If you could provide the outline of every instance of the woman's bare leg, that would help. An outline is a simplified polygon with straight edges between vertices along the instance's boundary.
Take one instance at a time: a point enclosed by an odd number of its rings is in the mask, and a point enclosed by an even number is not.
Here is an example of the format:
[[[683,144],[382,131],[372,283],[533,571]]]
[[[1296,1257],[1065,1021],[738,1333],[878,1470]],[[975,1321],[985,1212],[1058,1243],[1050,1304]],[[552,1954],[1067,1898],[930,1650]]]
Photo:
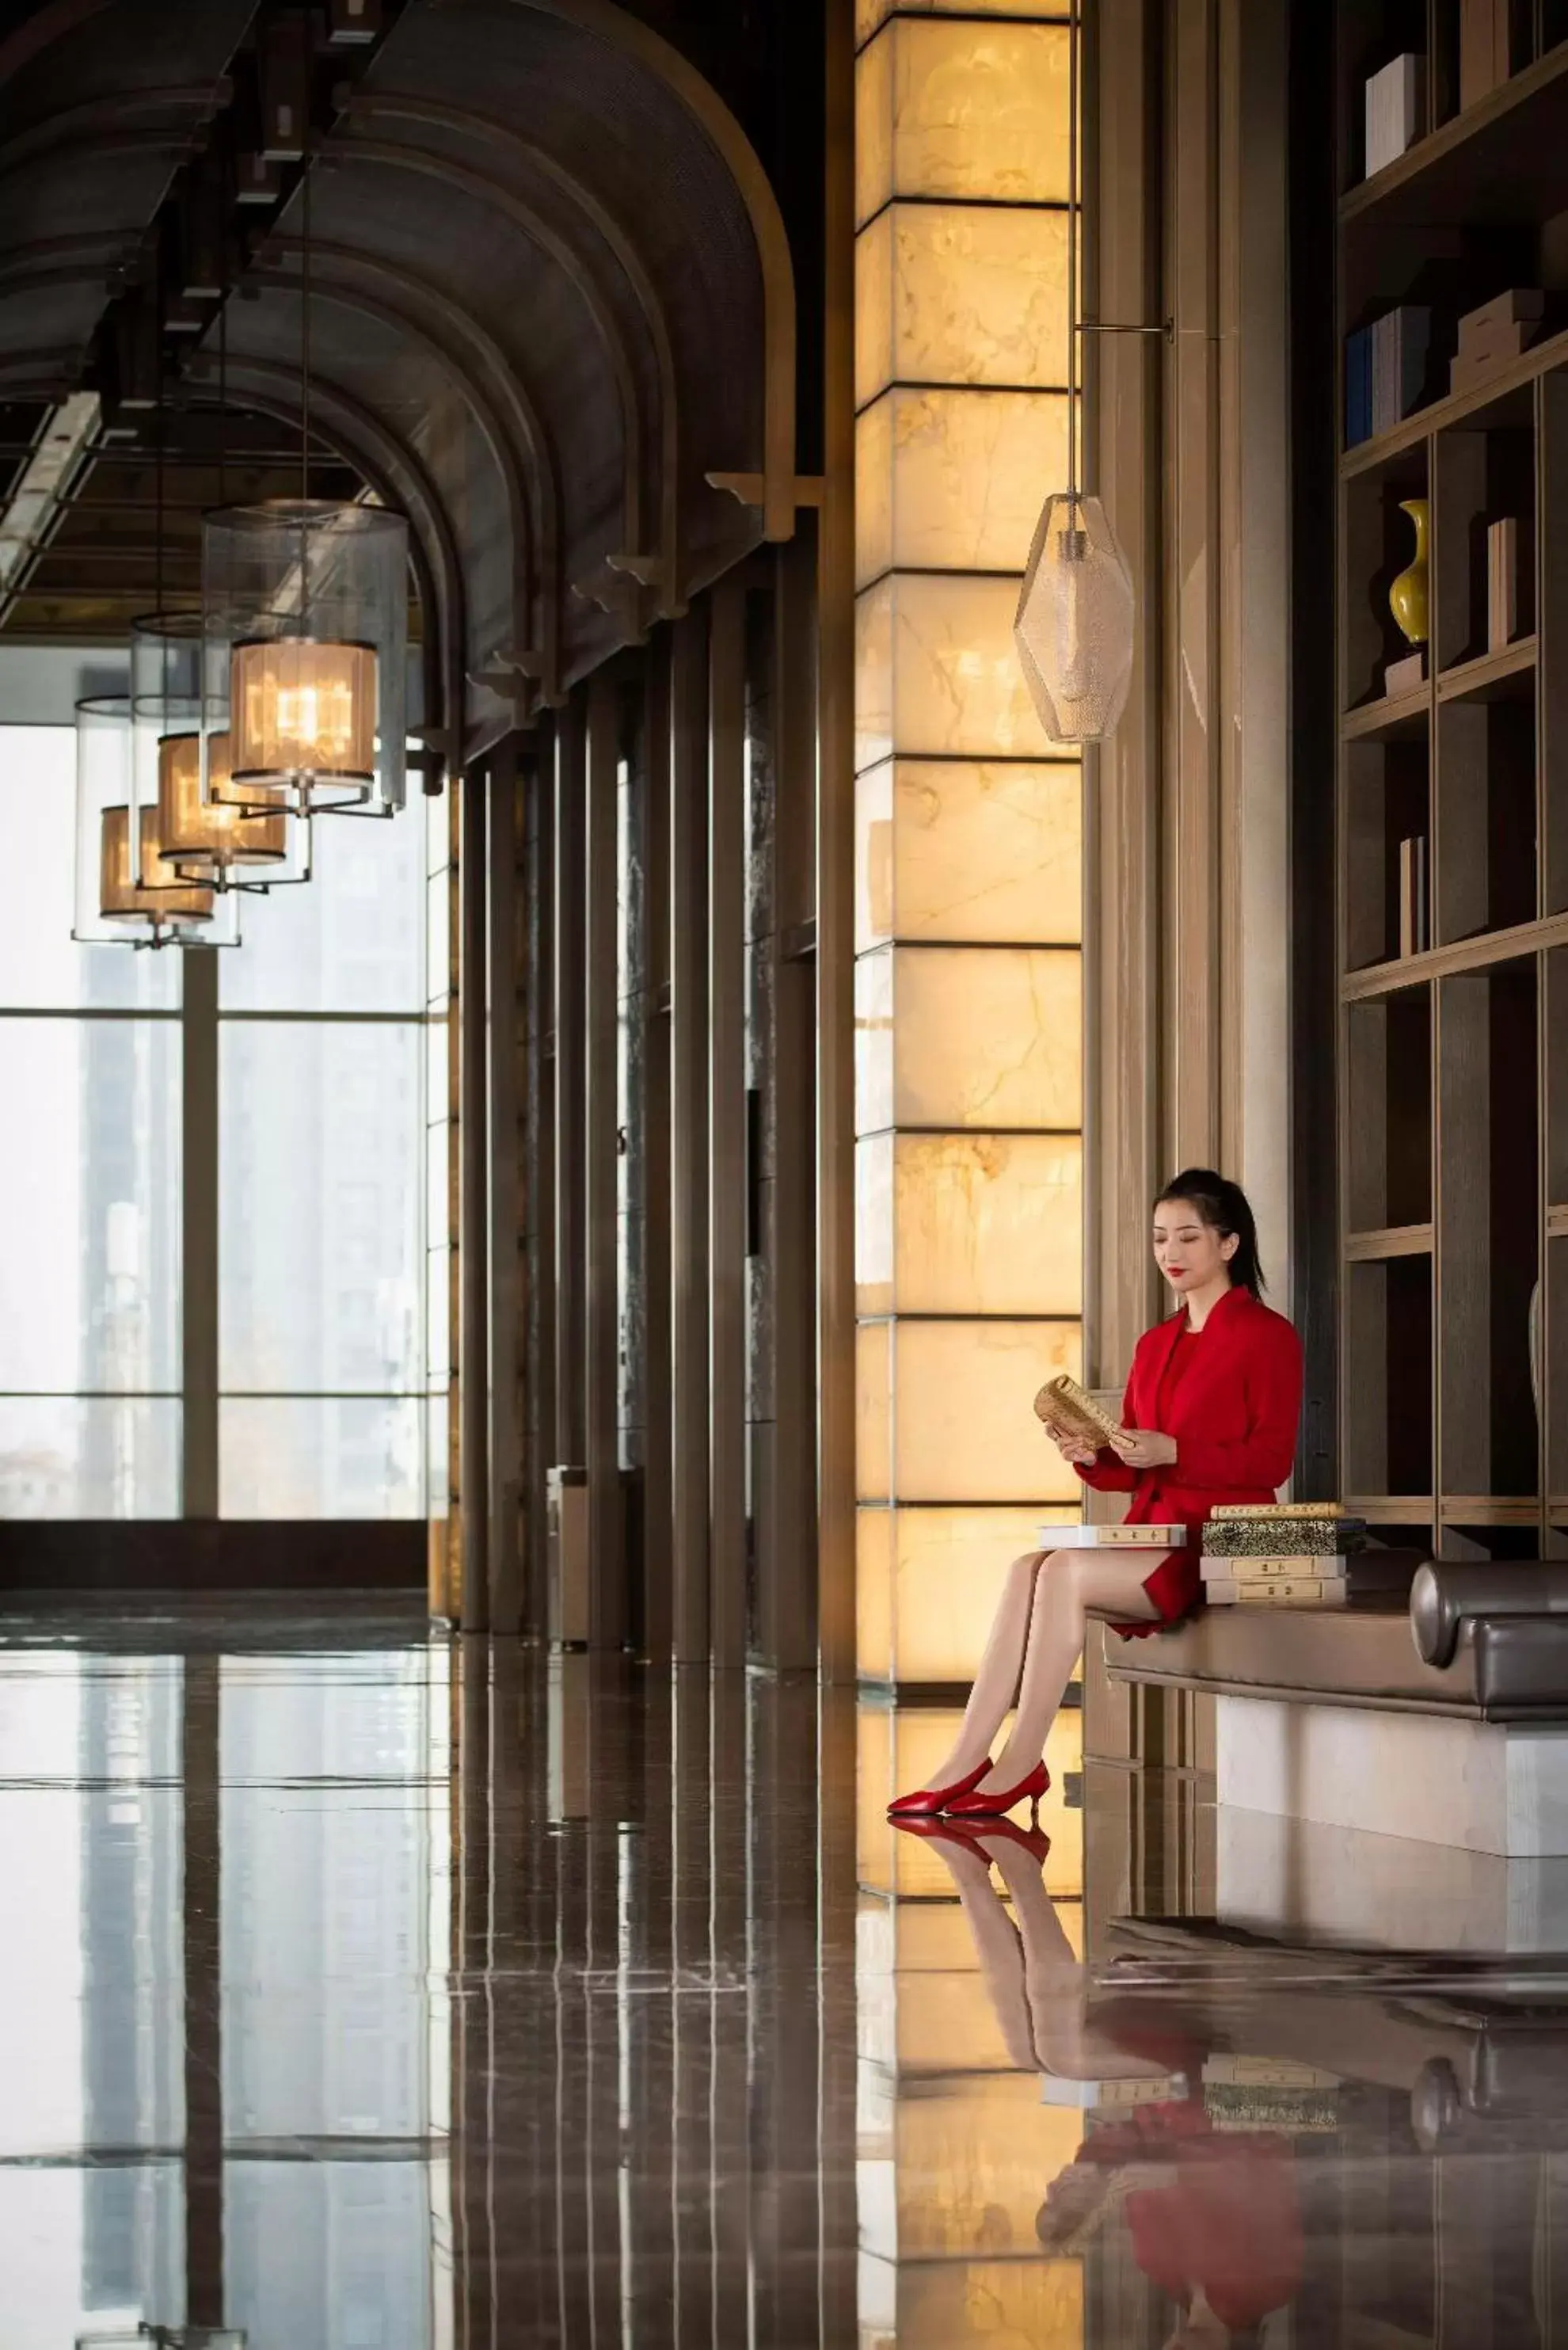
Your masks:
[[[1012,1898],[1023,1948],[1033,2044],[1041,2070],[1054,2077],[1076,2081],[1164,2078],[1169,2068],[1124,2051],[1106,2032],[1096,2029],[1087,2010],[1088,1971],[1075,1956],[1044,1879],[1041,1864],[1017,1844],[998,1837],[993,1844],[978,1837],[991,1854]]]
[[[1019,1556],[1011,1565],[955,1744],[929,1780],[933,1787],[950,1787],[971,1772],[989,1754],[993,1738],[1012,1706],[1019,1689],[1029,1636],[1037,1574],[1045,1554],[1036,1551]]]
[[[1036,1575],[1016,1712],[1009,1740],[976,1792],[984,1793],[1019,1785],[1041,1759],[1048,1732],[1083,1646],[1087,1618],[1093,1613],[1118,1621],[1158,1621],[1158,1613],[1142,1587],[1150,1566],[1147,1555],[1117,1557],[1077,1549],[1054,1552],[1044,1558]]]
[[[955,1840],[934,1840],[930,1847],[950,1868],[976,1948],[1006,2050],[1013,2065],[1025,2071],[1036,2068],[1035,2042],[1020,1934],[992,1881],[986,1850]]]

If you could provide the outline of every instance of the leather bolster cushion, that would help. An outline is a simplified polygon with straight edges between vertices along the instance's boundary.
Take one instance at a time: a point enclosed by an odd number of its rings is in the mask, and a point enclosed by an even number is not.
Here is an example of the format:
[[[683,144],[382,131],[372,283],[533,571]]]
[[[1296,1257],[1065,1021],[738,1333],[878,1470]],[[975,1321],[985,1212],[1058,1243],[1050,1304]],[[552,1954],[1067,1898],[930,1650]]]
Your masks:
[[[1410,1622],[1417,1655],[1428,1665],[1445,1669],[1452,1662],[1464,1624],[1469,1619],[1568,1616],[1568,1561],[1428,1562],[1419,1566],[1410,1590]],[[1567,1687],[1562,1694],[1568,1704]]]

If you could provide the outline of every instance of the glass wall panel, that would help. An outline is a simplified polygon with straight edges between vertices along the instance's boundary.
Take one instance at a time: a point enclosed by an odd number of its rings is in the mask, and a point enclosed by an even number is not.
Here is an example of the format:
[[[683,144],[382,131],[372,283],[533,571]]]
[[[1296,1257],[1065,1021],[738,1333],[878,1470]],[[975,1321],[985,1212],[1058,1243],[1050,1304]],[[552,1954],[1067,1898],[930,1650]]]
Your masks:
[[[863,588],[892,567],[1022,572],[1027,562],[1041,504],[1042,484],[1066,479],[1066,401],[1059,393],[894,386],[861,413],[857,424],[857,585]]]
[[[0,1020],[0,1099],[5,1102],[11,1145],[0,1157],[0,1391],[173,1390],[180,1385],[181,1033],[172,1021],[47,1017]]]
[[[1069,189],[1067,27],[1002,24],[982,30],[971,22],[922,21],[908,16],[895,21],[862,58],[857,77],[857,226],[862,226],[893,196],[948,197],[991,203],[1066,204]]]
[[[891,1333],[892,1490],[895,1500],[921,1503],[1081,1502],[1081,1482],[1037,1427],[1020,1439],[1020,1430],[1030,1419],[1029,1402],[1042,1382],[1061,1373],[1080,1377],[1081,1342],[1077,1325],[1064,1322],[906,1321],[865,1326]]]
[[[1053,749],[1029,695],[1012,635],[1019,588],[1012,578],[898,574],[867,589],[857,599],[857,769],[858,773],[898,752],[906,756],[1049,759]]]
[[[14,894],[0,929],[0,1008],[153,1010],[178,1007],[183,958],[177,952],[148,953],[111,945],[79,946],[70,938],[75,912],[75,732],[70,726],[0,727],[0,868],[26,881]]]
[[[244,951],[223,958],[220,1003],[223,1011],[416,1012],[423,1003],[422,920],[424,840],[417,817],[318,822],[313,827],[310,885],[273,891],[246,922]]]
[[[896,380],[1060,390],[1066,386],[1066,213],[997,205],[894,202],[862,232],[857,243],[856,405],[863,408]]]
[[[978,19],[1019,17],[1065,21],[1067,13],[1066,0],[964,0],[963,15]],[[896,12],[911,15],[929,9],[951,6],[951,0],[856,0],[856,39],[857,46],[865,43]]]
[[[423,1386],[421,1283],[422,1071],[421,1025],[286,1022],[226,1024],[222,1032],[220,1114],[222,1250],[220,1310],[221,1378],[223,1390],[414,1392]],[[344,828],[382,830],[341,819]]]
[[[423,1517],[422,1398],[331,1398],[294,1396],[282,1398],[224,1398],[220,1404],[220,1508],[223,1517],[255,1519],[410,1519]]]
[[[1082,1309],[1083,1149],[1079,1136],[898,1133],[867,1139],[857,1144],[857,1311],[861,1313],[1076,1315]]]
[[[858,1671],[876,1680],[961,1683],[973,1679],[1011,1562],[1043,1544],[1042,1528],[1051,1522],[1077,1520],[1081,1507],[1075,1503],[1015,1508],[862,1508],[857,1514]]]
[[[880,1030],[865,1041],[882,1045],[893,1067],[893,1123],[898,1126],[986,1129],[1075,1129],[1081,1125],[1081,957],[1076,950],[936,947],[891,949],[894,1015],[890,1040]],[[863,957],[858,969],[890,957]]]
[[[944,759],[884,761],[857,780],[857,952],[863,952],[890,939],[951,943],[1076,943],[1082,931],[1082,786],[1076,764]]]
[[[181,1514],[181,1406],[178,1399],[128,1397],[0,1397],[0,1517],[16,1519],[168,1519]]]

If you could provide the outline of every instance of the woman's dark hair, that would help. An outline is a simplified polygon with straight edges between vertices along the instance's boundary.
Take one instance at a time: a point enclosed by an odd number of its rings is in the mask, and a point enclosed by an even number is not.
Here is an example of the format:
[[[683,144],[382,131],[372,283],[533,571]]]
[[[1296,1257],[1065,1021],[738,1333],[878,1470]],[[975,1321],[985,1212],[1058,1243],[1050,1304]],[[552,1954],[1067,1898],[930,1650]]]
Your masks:
[[[1155,1207],[1179,1201],[1189,1202],[1196,1209],[1201,1222],[1224,1238],[1235,1236],[1238,1245],[1228,1264],[1233,1285],[1246,1288],[1254,1298],[1261,1298],[1265,1284],[1259,1255],[1255,1218],[1241,1187],[1210,1168],[1189,1168],[1173,1178],[1156,1199]]]

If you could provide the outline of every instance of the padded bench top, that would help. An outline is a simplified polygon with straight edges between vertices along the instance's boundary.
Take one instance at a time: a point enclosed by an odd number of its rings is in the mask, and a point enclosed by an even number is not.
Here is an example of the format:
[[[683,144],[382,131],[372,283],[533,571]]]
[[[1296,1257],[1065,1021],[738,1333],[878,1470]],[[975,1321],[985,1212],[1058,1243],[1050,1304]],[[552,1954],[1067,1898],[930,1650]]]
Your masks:
[[[1568,1617],[1477,1617],[1462,1625],[1452,1662],[1444,1669],[1424,1663],[1417,1653],[1406,1605],[1394,1598],[1384,1605],[1316,1610],[1220,1606],[1205,1608],[1173,1629],[1134,1639],[1106,1638],[1106,1662],[1116,1677],[1148,1686],[1192,1688],[1209,1693],[1469,1717],[1480,1720],[1568,1723]]]

